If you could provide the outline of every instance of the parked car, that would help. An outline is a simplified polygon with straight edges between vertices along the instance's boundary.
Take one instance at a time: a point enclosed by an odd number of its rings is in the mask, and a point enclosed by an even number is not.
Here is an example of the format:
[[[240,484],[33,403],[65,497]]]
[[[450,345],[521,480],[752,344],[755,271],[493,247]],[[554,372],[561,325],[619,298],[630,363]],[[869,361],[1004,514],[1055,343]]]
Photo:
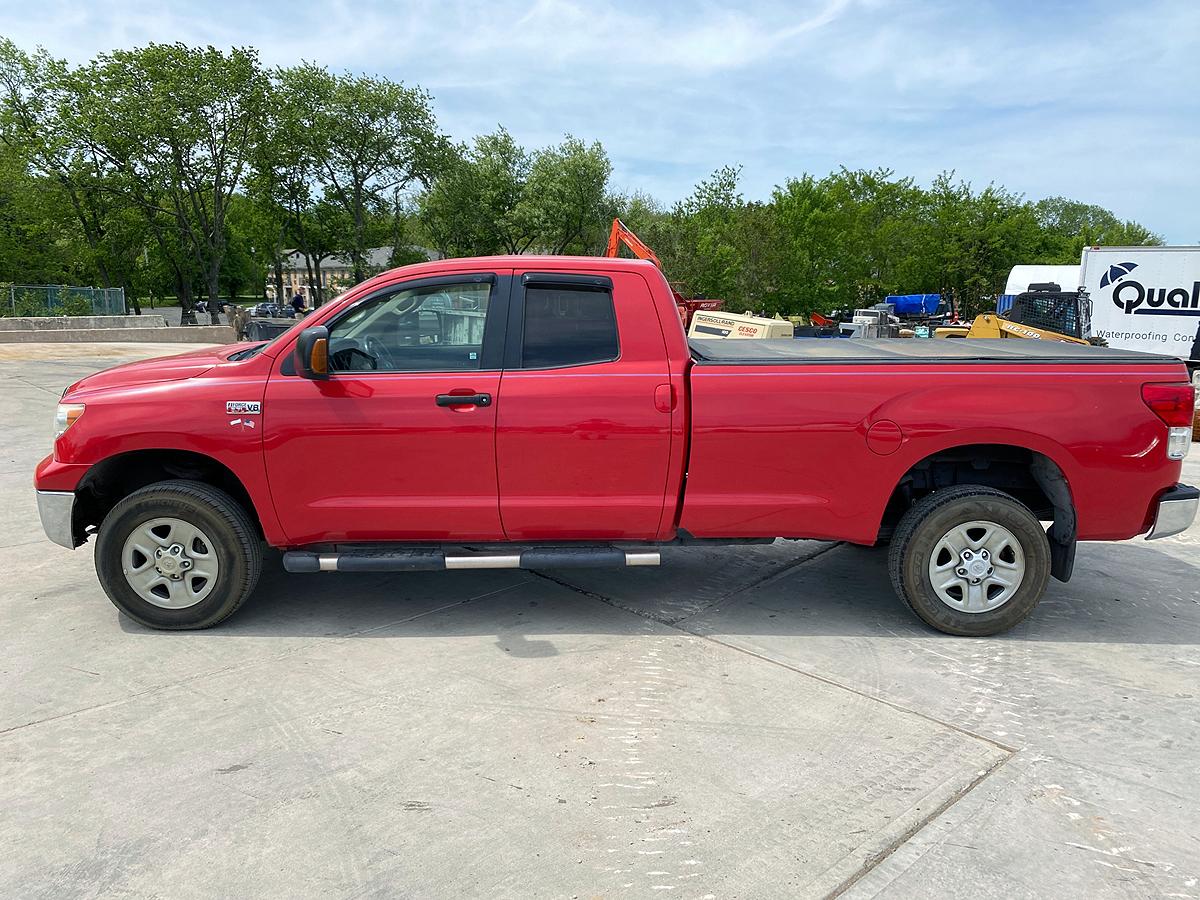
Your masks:
[[[151,628],[211,627],[233,613],[253,590],[263,563],[263,542],[282,551],[289,572],[385,572],[430,569],[658,565],[663,546],[808,538],[873,545],[889,541],[888,567],[896,593],[930,626],[956,635],[994,635],[1027,617],[1054,578],[1070,578],[1077,542],[1165,537],[1190,526],[1200,493],[1178,482],[1191,437],[1194,391],[1180,360],[1134,352],[1040,341],[686,340],[671,289],[655,265],[639,260],[517,256],[435,261],[386,272],[352,289],[270,343],[211,349],[120,366],[71,384],[58,407],[56,437],[35,478],[42,524],[53,541],[74,548],[95,534],[99,582],[120,611]]]
[[[283,308],[275,303],[263,302],[257,304],[251,308],[251,316],[258,318],[279,318],[284,316]]]

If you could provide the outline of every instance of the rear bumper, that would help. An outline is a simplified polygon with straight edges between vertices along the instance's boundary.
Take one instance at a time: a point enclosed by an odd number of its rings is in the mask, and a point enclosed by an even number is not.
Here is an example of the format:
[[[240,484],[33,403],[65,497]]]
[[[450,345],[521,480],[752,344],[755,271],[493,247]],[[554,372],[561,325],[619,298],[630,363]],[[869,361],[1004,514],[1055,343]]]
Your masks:
[[[1147,541],[1177,534],[1189,528],[1195,519],[1200,502],[1200,490],[1191,486],[1178,484],[1165,492],[1159,500],[1153,526],[1146,536]]]
[[[38,509],[43,529],[51,541],[72,550],[76,546],[73,530],[73,508],[75,500],[75,492],[61,491],[47,491],[40,490],[36,491]]]

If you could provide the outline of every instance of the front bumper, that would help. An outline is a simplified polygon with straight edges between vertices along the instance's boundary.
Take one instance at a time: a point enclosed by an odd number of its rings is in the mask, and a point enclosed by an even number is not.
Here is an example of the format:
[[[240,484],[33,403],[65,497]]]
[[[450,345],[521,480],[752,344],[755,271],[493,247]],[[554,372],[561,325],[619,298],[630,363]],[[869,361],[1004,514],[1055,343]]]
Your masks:
[[[1178,484],[1164,493],[1159,501],[1153,527],[1146,536],[1147,541],[1177,534],[1189,528],[1195,519],[1200,502],[1200,490],[1191,486]]]
[[[39,514],[43,528],[48,538],[53,542],[72,550],[76,546],[73,530],[73,510],[75,499],[74,491],[48,491],[38,490],[36,494]]]

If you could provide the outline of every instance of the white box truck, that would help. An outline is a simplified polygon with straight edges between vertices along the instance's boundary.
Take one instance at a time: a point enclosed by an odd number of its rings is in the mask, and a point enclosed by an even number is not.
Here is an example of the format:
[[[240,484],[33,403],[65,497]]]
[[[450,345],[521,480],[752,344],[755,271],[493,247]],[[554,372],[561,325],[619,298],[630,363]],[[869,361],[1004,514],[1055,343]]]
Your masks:
[[[1113,347],[1151,352],[1200,361],[1200,246],[1086,247],[1082,253],[1079,283],[1092,299],[1092,333],[1103,338]]]

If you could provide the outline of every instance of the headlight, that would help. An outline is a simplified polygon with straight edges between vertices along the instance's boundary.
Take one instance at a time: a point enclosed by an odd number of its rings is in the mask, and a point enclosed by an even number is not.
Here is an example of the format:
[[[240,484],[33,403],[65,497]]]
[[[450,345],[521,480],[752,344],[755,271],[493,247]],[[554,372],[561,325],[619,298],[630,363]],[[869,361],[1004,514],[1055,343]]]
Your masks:
[[[55,440],[62,436],[65,432],[84,412],[85,406],[81,404],[60,403],[57,407],[55,418]]]

